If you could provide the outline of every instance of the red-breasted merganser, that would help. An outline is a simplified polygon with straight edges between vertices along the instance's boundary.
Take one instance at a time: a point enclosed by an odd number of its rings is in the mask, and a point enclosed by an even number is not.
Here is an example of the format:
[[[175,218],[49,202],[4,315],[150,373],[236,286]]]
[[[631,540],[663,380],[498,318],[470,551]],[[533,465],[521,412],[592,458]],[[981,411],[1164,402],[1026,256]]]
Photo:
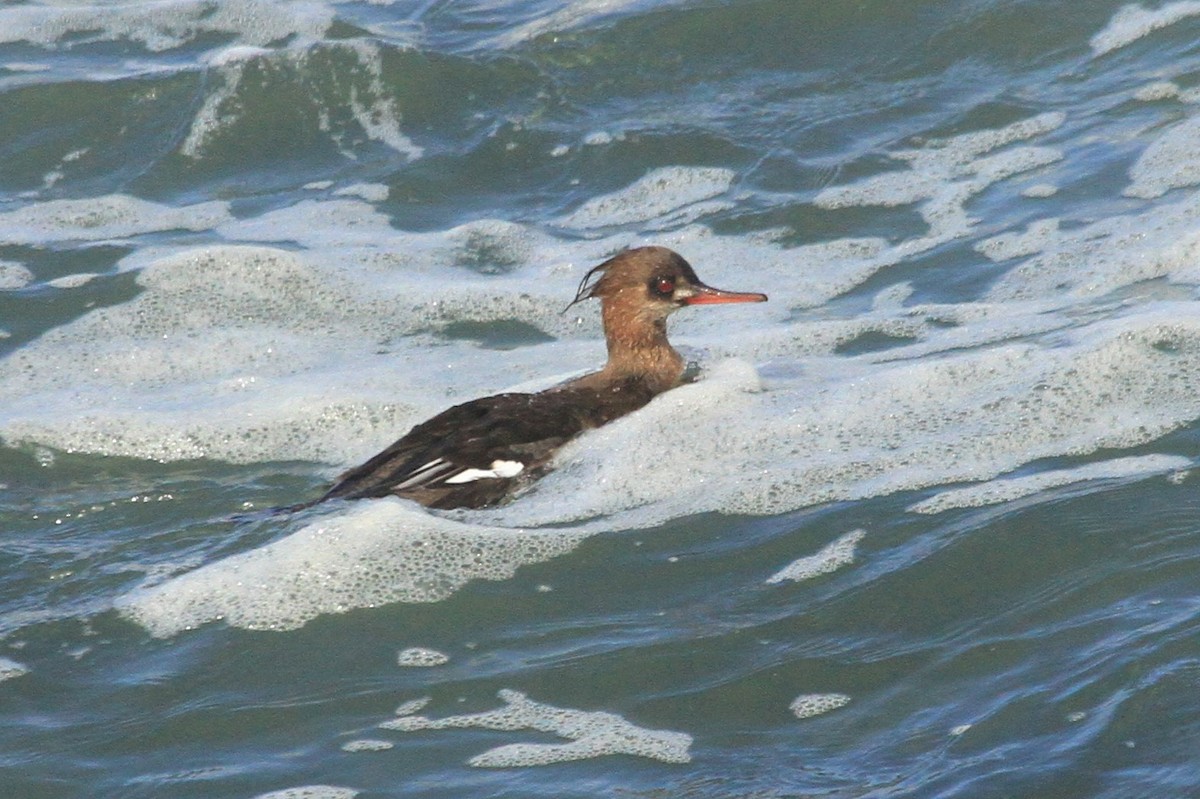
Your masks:
[[[664,247],[650,246],[626,250],[590,270],[583,278],[572,304],[588,298],[599,298],[609,360],[602,369],[538,393],[506,393],[478,399],[454,406],[421,424],[367,462],[341,475],[335,485],[318,501],[399,495],[433,508],[480,508],[503,501],[519,488],[544,474],[556,449],[575,436],[643,407],[655,396],[681,383],[685,362],[666,339],[666,316],[683,306],[767,301],[765,294],[730,292],[705,286],[682,256]]]

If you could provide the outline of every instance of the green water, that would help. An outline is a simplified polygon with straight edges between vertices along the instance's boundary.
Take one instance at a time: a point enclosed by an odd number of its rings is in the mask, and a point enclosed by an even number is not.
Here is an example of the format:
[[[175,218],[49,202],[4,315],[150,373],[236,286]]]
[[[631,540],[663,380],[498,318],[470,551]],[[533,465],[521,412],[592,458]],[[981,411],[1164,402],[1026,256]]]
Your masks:
[[[1200,508],[1194,498],[1200,352],[1194,243],[1200,220],[1193,147],[1200,19],[1186,2],[1144,9],[1119,3],[278,3],[176,1],[123,6],[5,5],[0,18],[0,796],[51,797],[362,797],[1177,797],[1199,795]],[[561,313],[584,271],[617,247],[654,242],[677,248],[712,284],[771,294],[765,306],[680,312],[670,332],[702,378],[570,448],[556,473],[505,509],[435,515],[394,500],[273,515],[261,511],[317,497],[332,478],[446,405],[522,385],[541,386],[599,364],[604,348],[592,306]],[[399,653],[419,646],[445,656],[440,666],[402,666]],[[832,561],[826,548],[857,531],[849,558]],[[799,561],[804,579],[772,578]]]

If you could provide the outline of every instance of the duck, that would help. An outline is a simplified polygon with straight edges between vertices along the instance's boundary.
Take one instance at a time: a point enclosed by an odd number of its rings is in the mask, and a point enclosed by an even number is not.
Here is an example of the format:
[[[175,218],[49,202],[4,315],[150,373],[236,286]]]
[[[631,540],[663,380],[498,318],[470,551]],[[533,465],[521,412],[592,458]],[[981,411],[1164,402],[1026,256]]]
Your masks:
[[[479,509],[501,504],[550,471],[555,453],[570,439],[641,409],[655,397],[682,384],[686,362],[668,341],[666,319],[683,307],[768,301],[765,293],[724,291],[704,284],[684,257],[662,245],[626,249],[587,271],[567,309],[587,299],[598,299],[608,357],[602,368],[539,392],[495,394],[458,404],[417,425],[377,455],[340,475],[317,502],[399,496],[433,509]]]

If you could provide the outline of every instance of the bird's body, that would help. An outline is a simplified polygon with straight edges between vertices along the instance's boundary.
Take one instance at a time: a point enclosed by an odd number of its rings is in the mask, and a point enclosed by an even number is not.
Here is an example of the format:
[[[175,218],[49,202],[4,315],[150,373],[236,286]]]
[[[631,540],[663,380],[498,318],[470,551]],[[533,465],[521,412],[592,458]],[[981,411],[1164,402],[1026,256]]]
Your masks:
[[[643,380],[629,378],[606,389],[579,388],[568,385],[537,393],[507,393],[473,400],[448,409],[413,428],[408,434],[362,465],[343,474],[323,499],[350,498],[399,494],[433,508],[484,507],[504,499],[517,485],[527,483],[543,474],[552,455],[564,443],[585,430],[595,428],[646,405],[655,394]]]
[[[705,286],[682,257],[663,247],[646,247],[625,251],[587,273],[574,300],[600,297],[609,358],[603,369],[538,393],[507,393],[477,399],[455,406],[412,428],[405,436],[363,464],[344,473],[320,501],[399,495],[433,508],[481,508],[505,500],[518,488],[547,472],[551,458],[560,446],[577,435],[644,407],[654,396],[679,384],[685,362],[666,340],[666,316],[682,305],[766,301],[766,295],[725,292]]]

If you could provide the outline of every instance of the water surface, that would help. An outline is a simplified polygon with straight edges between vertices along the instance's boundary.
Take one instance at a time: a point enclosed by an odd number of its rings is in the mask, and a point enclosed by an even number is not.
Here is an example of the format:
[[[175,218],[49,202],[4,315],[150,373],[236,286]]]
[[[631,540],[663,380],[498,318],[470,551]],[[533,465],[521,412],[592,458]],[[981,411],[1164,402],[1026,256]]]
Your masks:
[[[744,797],[1163,797],[1200,793],[1199,506],[1193,472],[1200,435],[1200,120],[1200,12],[1193,3],[938,2],[304,2],[166,0],[135,4],[7,4],[0,13],[0,782],[11,797]],[[555,473],[502,509],[432,513],[396,499],[346,503],[276,517],[260,511],[316,497],[332,478],[446,405],[501,390],[547,387],[603,360],[596,307],[566,305],[584,271],[623,247],[653,242],[679,250],[712,285],[769,293],[769,304],[682,310],[671,333],[700,378],[562,450]]]

